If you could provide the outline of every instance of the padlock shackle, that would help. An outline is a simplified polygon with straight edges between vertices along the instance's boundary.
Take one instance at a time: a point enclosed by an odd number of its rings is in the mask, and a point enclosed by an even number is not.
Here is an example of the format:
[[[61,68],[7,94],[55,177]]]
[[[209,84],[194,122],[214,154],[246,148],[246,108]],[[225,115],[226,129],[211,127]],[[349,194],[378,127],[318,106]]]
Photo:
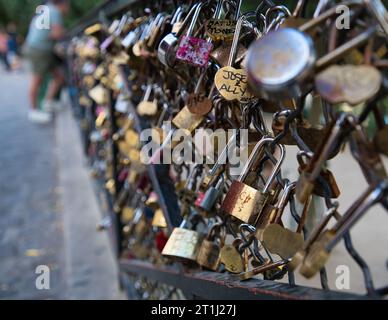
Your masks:
[[[295,182],[293,183],[289,183],[284,189],[284,191],[278,203],[277,203],[275,207],[277,210],[276,215],[273,219],[274,223],[279,223],[281,220],[282,216],[291,196],[295,190],[296,188],[296,184]]]
[[[263,138],[263,139],[259,141],[256,145],[243,169],[242,173],[238,179],[237,181],[242,182],[246,179],[247,175],[248,177],[250,167],[254,164],[257,159],[257,155],[259,152],[264,146],[264,145],[272,143],[274,140],[274,138]],[[285,156],[285,149],[283,145],[278,145],[280,149],[281,153],[280,159],[278,161],[275,167],[267,181],[265,186],[262,193],[266,194],[269,190],[270,187],[277,175],[283,163]]]
[[[252,151],[250,156],[242,171],[242,173],[239,177],[237,181],[242,182],[245,180],[249,173],[249,170],[250,168],[256,160],[257,155],[258,153],[265,144],[275,141],[274,140],[273,138],[263,138],[257,143]]]
[[[307,32],[318,25],[325,21],[329,18],[335,15],[339,15],[341,13],[337,13],[338,8],[342,8],[344,6],[351,7],[363,5],[360,2],[360,0],[350,0],[337,5],[328,10],[324,12],[320,15],[313,19],[300,26],[298,29],[303,32]]]
[[[257,17],[255,12],[248,12],[241,16],[237,21],[235,32],[232,43],[229,57],[228,62],[228,66],[233,67],[234,62],[236,57],[239,39],[240,37],[242,27],[244,22],[248,19],[253,17]]]
[[[183,9],[180,5],[176,10],[171,19],[170,24],[172,25],[179,21],[183,13]]]
[[[299,18],[301,16],[302,12],[303,9],[305,5],[307,0],[298,0],[298,1],[294,10],[292,13],[292,17],[295,18]]]
[[[150,83],[148,84],[147,84],[145,92],[143,97],[143,101],[149,101],[150,95],[151,97],[152,89],[153,85]]]
[[[265,16],[266,22],[265,20],[266,28],[265,33],[269,33],[275,25],[275,29],[277,29],[282,21],[282,19],[286,18],[291,16],[291,12],[288,9],[288,8],[282,5],[280,5],[269,8],[266,13]],[[276,17],[273,19],[271,19],[270,14],[273,12],[278,12]]]
[[[285,148],[282,144],[278,144],[278,146],[281,152],[280,158],[278,161],[266,183],[262,192],[264,194],[266,194],[269,190],[276,177],[278,174],[285,159]]]
[[[193,15],[191,23],[185,35],[188,37],[192,36],[195,26],[201,11],[204,5],[204,3],[203,2],[199,2],[195,7],[194,15]]]
[[[235,143],[237,136],[237,131],[235,131],[225,147],[222,151],[213,167],[209,172],[209,175],[213,177],[217,174],[217,172],[221,166],[221,162],[222,164],[226,161],[226,157],[231,146]]]
[[[385,32],[386,36],[388,36],[388,13],[385,7],[381,1],[382,0],[363,0],[368,9],[374,16],[379,23],[384,32]]]
[[[313,18],[315,18],[319,16],[324,8],[326,7],[330,0],[319,0],[319,1],[313,14]]]
[[[194,14],[195,14],[197,8],[199,4],[200,3],[195,3],[187,14],[187,15],[183,21],[181,26],[180,27],[180,28],[176,34],[177,39],[178,38],[181,36],[187,25],[190,21],[193,15]]]

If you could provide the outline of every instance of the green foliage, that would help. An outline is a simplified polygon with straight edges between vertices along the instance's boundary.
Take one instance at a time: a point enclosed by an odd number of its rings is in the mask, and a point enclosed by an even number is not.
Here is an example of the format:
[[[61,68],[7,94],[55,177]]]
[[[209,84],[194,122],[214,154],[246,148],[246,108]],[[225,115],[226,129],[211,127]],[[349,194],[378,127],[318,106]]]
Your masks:
[[[36,7],[44,2],[44,0],[0,0],[0,26],[4,26],[13,21],[18,26],[19,33],[24,34],[27,32],[30,21],[35,12]],[[70,0],[71,4],[71,14],[65,19],[68,26],[72,25],[84,15],[92,8],[96,6],[104,0]],[[261,0],[242,0],[243,4],[242,11],[245,12],[252,10],[254,10]],[[278,4],[284,4],[292,10],[295,6],[298,0],[272,0]],[[317,3],[317,0],[309,0],[309,4],[313,6]],[[388,7],[388,0],[383,0],[384,4]]]
[[[27,32],[30,20],[33,16],[38,5],[42,4],[46,1],[40,0],[0,0],[0,25],[4,26],[11,22],[15,23],[18,29],[19,33],[24,34]],[[66,19],[66,24],[71,25],[79,19],[85,14],[92,8],[99,4],[102,0],[70,0],[71,6],[71,12]]]

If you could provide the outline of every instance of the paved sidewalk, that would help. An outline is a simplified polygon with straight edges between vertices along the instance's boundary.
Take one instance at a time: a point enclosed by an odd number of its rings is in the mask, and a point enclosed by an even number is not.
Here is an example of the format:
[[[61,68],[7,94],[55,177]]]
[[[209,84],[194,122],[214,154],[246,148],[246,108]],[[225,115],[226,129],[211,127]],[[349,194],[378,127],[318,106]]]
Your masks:
[[[0,175],[0,299],[113,299],[120,298],[117,281],[117,270],[106,233],[96,233],[95,226],[101,215],[97,206],[87,168],[81,152],[80,141],[70,111],[58,115],[55,124],[40,126],[29,123],[27,117],[28,103],[27,99],[28,85],[28,77],[25,73],[5,74],[0,69],[0,162],[1,166]],[[34,273],[38,265],[47,265],[50,269],[50,290],[41,291],[36,289],[35,282],[38,275]]]

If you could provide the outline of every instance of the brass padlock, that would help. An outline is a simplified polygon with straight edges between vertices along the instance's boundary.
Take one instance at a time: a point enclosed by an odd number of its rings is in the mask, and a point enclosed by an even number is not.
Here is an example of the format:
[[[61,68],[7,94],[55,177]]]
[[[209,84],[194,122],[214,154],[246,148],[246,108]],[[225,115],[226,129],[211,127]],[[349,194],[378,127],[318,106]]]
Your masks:
[[[96,104],[101,105],[105,105],[109,103],[109,95],[108,90],[106,90],[102,85],[98,85],[89,91],[89,95],[93,100]]]
[[[150,102],[151,92],[152,94],[153,85],[152,84],[148,84],[144,94],[143,99],[139,104],[137,107],[137,111],[140,116],[154,116],[157,112],[157,107],[158,107],[156,99],[151,100]]]
[[[352,115],[343,113],[335,123],[330,124],[329,128],[324,139],[321,142],[321,143],[306,167],[301,173],[297,184],[296,193],[297,198],[301,203],[305,203],[314,190],[316,179],[321,175],[322,168],[332,152],[338,145],[341,141],[341,135],[352,126],[355,120]]]
[[[227,245],[223,246],[220,252],[220,258],[221,262],[225,267],[226,271],[236,274],[246,271],[246,262],[239,249],[242,244],[242,239],[236,238],[231,245]],[[245,250],[243,254],[246,252]]]
[[[296,187],[296,183],[288,183],[285,187],[281,196],[279,200],[275,205],[267,204],[264,209],[257,222],[255,226],[256,228],[256,237],[259,241],[263,241],[262,236],[263,232],[267,226],[276,222],[279,221],[288,203],[290,197],[294,191],[295,187]]]
[[[156,210],[152,221],[152,226],[158,228],[167,228],[167,223],[165,218],[164,215],[163,211],[160,208]]]
[[[220,259],[220,252],[225,242],[225,238],[226,234],[220,234],[221,230],[221,225],[214,225],[211,229],[206,237],[203,241],[199,250],[197,258],[197,261],[199,265],[205,268],[216,272],[219,268],[221,260]]]
[[[187,261],[196,262],[199,249],[203,239],[204,235],[196,231],[191,230],[184,228],[187,222],[188,221],[183,221],[181,227],[174,229],[165,246],[162,252],[162,255],[179,261]]]
[[[187,106],[185,106],[176,116],[173,120],[172,123],[179,129],[183,129],[187,130],[191,133],[201,124],[205,117],[197,115],[190,112]]]
[[[233,101],[237,100],[241,102],[245,102],[250,101],[253,97],[248,87],[248,77],[245,69],[237,69],[233,67],[236,61],[236,57],[239,39],[243,23],[250,16],[252,16],[252,12],[244,15],[239,18],[237,23],[236,30],[230,52],[227,66],[224,67],[218,70],[215,76],[215,84],[217,89],[224,99],[229,101]]]
[[[221,206],[221,211],[231,215],[243,222],[254,225],[263,209],[270,195],[270,188],[278,174],[285,157],[285,149],[282,145],[278,145],[281,152],[280,158],[267,182],[262,190],[258,190],[244,183],[252,166],[257,161],[257,155],[264,146],[274,141],[274,138],[265,138],[258,142],[243,170],[239,178],[233,182]]]
[[[327,197],[335,199],[339,197],[341,192],[340,191],[334,176],[332,172],[326,168],[322,168],[320,176],[325,182],[328,188],[324,188],[317,180],[313,184],[313,188],[312,193],[321,197]],[[312,158],[308,153],[302,151],[298,153],[297,157],[299,165],[299,170],[298,168],[300,174],[306,170],[307,164],[303,160],[304,156]],[[306,181],[307,189],[311,188],[311,184]],[[306,173],[303,174],[306,175]],[[307,191],[310,192],[310,190]]]

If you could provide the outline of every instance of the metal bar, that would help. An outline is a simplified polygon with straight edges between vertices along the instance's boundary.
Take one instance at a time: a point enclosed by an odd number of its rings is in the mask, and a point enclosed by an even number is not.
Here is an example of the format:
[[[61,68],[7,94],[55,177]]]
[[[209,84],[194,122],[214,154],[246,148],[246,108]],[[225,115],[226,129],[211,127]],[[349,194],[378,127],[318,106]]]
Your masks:
[[[149,164],[147,167],[148,174],[152,184],[154,191],[157,193],[159,201],[159,205],[163,212],[169,231],[172,232],[172,230],[180,224],[180,221],[176,221],[176,217],[179,217],[179,208],[173,186],[169,184],[170,180],[168,173],[168,170],[162,170],[166,168],[166,166],[161,165],[157,167],[157,166]],[[141,125],[140,120],[132,103],[128,100],[128,105],[130,113],[134,116],[136,130],[140,134],[143,129]],[[129,93],[130,91],[129,84],[127,80],[127,74],[124,67],[119,67],[119,74],[120,74],[124,84],[124,89]],[[160,177],[160,174],[158,174],[158,170],[166,171],[164,177]]]
[[[119,188],[122,187],[120,183],[118,178],[119,174],[118,169],[118,148],[116,143],[111,143],[111,155],[113,170],[113,177],[115,184],[115,193],[113,197],[115,203],[117,200]],[[115,238],[115,244],[116,252],[117,256],[120,256],[122,248],[123,235],[121,231],[123,226],[121,220],[120,216],[114,213],[111,217],[113,223],[113,227]],[[110,113],[109,111],[111,125],[110,136],[110,141],[113,141],[113,137],[114,133],[118,131],[117,119],[116,118],[115,107],[114,105],[115,101],[112,90],[109,90],[110,94],[109,105]],[[113,212],[113,210],[110,211]]]
[[[242,282],[234,275],[209,272],[186,272],[182,273],[173,267],[156,267],[150,263],[134,260],[120,260],[120,270],[125,273],[140,275],[152,280],[176,287],[195,296],[210,300],[219,300],[223,299],[228,300],[271,300],[275,299],[284,300],[341,300],[368,299],[368,297],[354,294],[342,293],[299,286],[291,286],[286,284],[270,281],[254,279],[248,281]]]

